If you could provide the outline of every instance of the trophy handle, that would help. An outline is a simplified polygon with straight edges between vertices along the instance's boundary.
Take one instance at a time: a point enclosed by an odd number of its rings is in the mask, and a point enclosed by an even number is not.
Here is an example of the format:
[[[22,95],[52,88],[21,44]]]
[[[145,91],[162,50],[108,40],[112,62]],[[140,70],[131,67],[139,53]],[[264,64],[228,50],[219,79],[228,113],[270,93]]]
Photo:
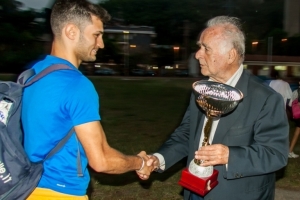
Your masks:
[[[207,114],[207,121],[204,128],[204,136],[202,144],[202,146],[205,146],[210,145],[208,139],[209,141],[209,138],[210,134],[213,121],[213,119],[211,115]],[[195,164],[199,165],[203,163],[205,161],[203,160],[194,159]]]

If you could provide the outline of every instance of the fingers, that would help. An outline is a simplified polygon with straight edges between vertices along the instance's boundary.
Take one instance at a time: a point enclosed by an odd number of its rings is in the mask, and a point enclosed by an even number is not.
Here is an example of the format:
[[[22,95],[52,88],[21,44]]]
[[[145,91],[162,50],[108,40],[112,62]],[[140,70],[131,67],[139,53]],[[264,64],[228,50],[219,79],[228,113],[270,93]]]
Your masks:
[[[147,166],[152,166],[153,167],[152,171],[153,171],[159,168],[160,165],[159,160],[156,156],[152,155],[148,155],[149,159],[147,162]]]
[[[204,161],[201,165],[202,166],[208,166],[213,165],[226,164],[228,163],[229,153],[229,149],[227,146],[219,144],[212,144],[214,145],[210,145],[203,147],[202,147],[197,151],[195,153],[195,158]]]
[[[145,151],[141,151],[138,155],[142,157],[143,158],[143,162],[140,170],[136,170],[136,172],[140,179],[145,180],[147,180],[150,176],[151,172],[152,172],[154,167],[153,165],[153,161],[151,160],[150,159],[147,155]]]
[[[140,179],[145,180],[149,179],[150,176],[144,174],[140,172],[136,171],[136,172]]]
[[[142,157],[144,159],[145,163],[143,167],[139,170],[136,171],[136,172],[140,179],[145,180],[147,180],[150,176],[151,172],[158,168],[159,164],[159,160],[156,156],[152,155],[147,155],[145,151],[141,151],[138,155]]]

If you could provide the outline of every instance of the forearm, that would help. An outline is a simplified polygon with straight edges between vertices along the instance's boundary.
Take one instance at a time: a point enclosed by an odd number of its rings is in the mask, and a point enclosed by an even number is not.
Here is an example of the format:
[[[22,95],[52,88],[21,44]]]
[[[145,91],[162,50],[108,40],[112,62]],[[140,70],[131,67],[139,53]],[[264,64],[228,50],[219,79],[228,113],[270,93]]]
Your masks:
[[[90,164],[93,169],[98,172],[113,174],[118,174],[125,173],[130,171],[139,170],[142,168],[144,162],[142,158],[138,156],[128,155],[126,155],[112,148],[108,148],[110,149],[105,150],[103,156],[97,162],[92,165]]]
[[[143,159],[138,156],[133,156],[125,155],[117,150],[111,147],[107,142],[105,134],[100,123],[98,122],[91,122],[76,126],[75,127],[76,134],[84,149],[90,166],[92,168],[97,172],[101,172],[105,173],[116,174],[124,173],[130,171],[138,170],[142,167],[143,163]],[[143,157],[146,163],[147,156],[145,152],[138,153]]]

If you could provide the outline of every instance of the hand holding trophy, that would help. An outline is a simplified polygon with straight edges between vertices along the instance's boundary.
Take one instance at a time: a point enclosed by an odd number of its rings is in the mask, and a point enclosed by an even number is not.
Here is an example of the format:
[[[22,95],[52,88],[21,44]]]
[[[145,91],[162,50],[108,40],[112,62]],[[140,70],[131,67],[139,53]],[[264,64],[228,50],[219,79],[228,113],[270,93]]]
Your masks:
[[[192,86],[196,97],[196,101],[200,108],[205,111],[207,119],[204,129],[204,136],[202,146],[210,145],[209,142],[209,138],[213,121],[215,119],[220,118],[222,114],[226,114],[230,112],[235,109],[239,102],[243,98],[243,94],[237,89],[228,85],[216,82],[210,81],[202,80],[194,82]],[[207,193],[218,184],[217,178],[218,176],[218,171],[213,169],[213,166],[203,167],[199,165],[206,161],[200,160],[195,159],[190,162],[188,169],[183,169],[182,174],[179,184],[188,189],[194,192],[203,196]]]

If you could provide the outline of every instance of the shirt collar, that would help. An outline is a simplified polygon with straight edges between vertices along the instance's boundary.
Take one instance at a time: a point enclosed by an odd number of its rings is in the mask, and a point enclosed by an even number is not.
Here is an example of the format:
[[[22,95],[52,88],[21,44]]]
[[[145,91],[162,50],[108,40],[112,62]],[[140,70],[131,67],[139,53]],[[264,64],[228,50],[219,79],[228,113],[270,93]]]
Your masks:
[[[229,85],[233,87],[235,87],[235,86],[240,78],[242,74],[243,70],[243,65],[242,63],[238,69],[225,84]],[[209,80],[209,81],[213,81],[210,77]]]
[[[231,86],[234,87],[235,87],[235,86],[240,78],[242,74],[243,70],[243,66],[242,63],[238,69],[234,74],[226,83],[226,84]]]

